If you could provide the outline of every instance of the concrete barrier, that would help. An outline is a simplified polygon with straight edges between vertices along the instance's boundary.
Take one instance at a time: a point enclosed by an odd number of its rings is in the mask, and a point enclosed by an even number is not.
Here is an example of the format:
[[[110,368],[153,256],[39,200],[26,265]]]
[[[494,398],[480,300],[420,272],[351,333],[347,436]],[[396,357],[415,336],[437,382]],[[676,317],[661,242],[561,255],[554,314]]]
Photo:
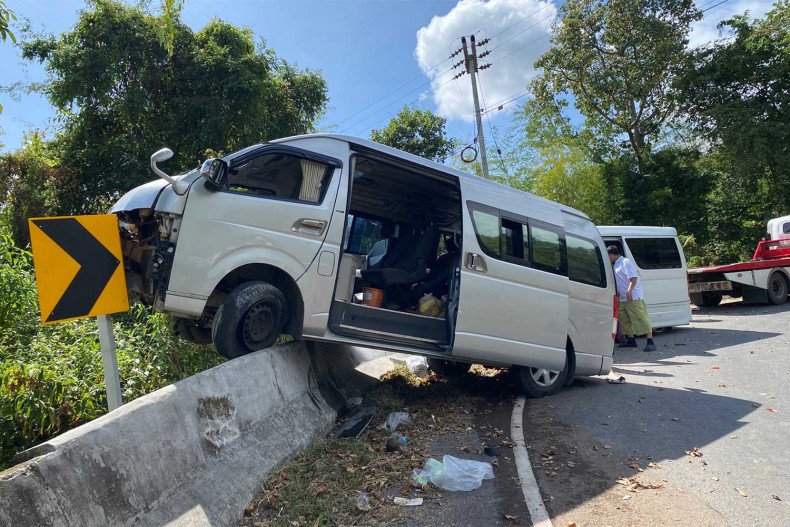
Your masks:
[[[46,525],[58,526],[237,525],[244,508],[269,472],[331,428],[345,393],[358,380],[353,372],[361,352],[338,348],[324,351],[312,346],[309,352],[303,344],[287,344],[236,359],[140,398],[111,413],[53,439],[25,453],[29,459],[0,474],[0,525],[18,527]]]

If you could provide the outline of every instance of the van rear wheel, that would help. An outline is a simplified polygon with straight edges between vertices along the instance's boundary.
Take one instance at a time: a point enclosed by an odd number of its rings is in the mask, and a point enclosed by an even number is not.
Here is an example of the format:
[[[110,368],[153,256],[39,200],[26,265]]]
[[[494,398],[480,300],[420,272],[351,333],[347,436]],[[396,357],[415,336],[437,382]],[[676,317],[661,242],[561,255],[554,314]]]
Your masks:
[[[559,391],[565,383],[568,371],[568,362],[567,359],[564,368],[560,371],[524,366],[515,366],[516,379],[519,386],[526,395],[533,398],[537,398],[551,395]]]
[[[273,346],[288,321],[287,302],[282,292],[276,287],[264,282],[254,281],[244,283],[237,287],[228,295],[215,314],[212,330],[212,339],[217,352],[224,357],[231,359]]]

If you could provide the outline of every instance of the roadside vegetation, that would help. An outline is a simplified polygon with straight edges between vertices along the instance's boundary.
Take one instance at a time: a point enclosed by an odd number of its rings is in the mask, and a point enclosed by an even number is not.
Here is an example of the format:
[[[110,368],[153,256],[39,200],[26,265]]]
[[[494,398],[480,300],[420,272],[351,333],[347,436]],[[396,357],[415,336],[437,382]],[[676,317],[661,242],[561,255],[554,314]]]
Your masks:
[[[50,76],[36,85],[3,87],[13,93],[42,93],[58,111],[58,129],[49,135],[32,130],[20,148],[0,155],[0,464],[7,464],[14,453],[103,414],[106,407],[95,320],[40,326],[27,227],[28,217],[102,212],[125,191],[150,179],[149,154],[167,144],[176,154],[167,167],[175,173],[196,167],[206,157],[279,137],[314,131],[326,108],[329,93],[322,74],[290,64],[251,31],[216,19],[196,31],[179,20],[180,1],[135,4],[116,0],[89,0],[73,28],[58,36],[31,33],[0,0],[0,45],[18,46],[23,59],[41,62]],[[790,212],[790,0],[778,0],[764,17],[756,19],[745,13],[722,23],[723,38],[698,48],[688,46],[690,25],[703,15],[690,0],[567,0],[561,7],[550,50],[537,62],[542,72],[531,85],[531,96],[517,111],[505,134],[496,133],[489,156],[493,179],[575,207],[589,214],[597,224],[666,225],[678,228],[691,266],[748,258],[768,218]],[[169,318],[138,307],[114,319],[125,401],[219,363],[213,348],[190,345],[171,336]],[[480,174],[479,163],[464,164],[451,154],[463,145],[446,135],[444,119],[426,110],[405,107],[386,127],[371,132],[373,139]]]

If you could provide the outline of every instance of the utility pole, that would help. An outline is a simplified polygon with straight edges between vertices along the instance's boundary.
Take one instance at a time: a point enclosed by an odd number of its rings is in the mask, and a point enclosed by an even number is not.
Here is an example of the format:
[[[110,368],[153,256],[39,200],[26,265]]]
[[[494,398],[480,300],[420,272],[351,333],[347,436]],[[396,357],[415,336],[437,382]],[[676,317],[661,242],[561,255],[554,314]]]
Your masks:
[[[477,133],[479,144],[484,178],[489,179],[487,158],[482,121],[482,116],[479,101],[476,78],[478,70],[476,41],[474,35],[470,35],[471,47],[471,55],[468,51],[466,37],[462,37],[462,43],[465,60],[464,60],[466,71],[471,76],[472,89],[475,111],[475,115],[477,127]]]

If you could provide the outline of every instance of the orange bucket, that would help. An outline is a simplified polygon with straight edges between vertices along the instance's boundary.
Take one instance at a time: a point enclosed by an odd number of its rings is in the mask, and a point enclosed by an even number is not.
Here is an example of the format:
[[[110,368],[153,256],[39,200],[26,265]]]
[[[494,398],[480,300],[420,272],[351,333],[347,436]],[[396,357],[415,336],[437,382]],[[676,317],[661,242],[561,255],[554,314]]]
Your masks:
[[[380,289],[368,287],[364,287],[363,290],[362,301],[363,305],[366,305],[372,307],[381,307],[384,299],[384,291]]]

